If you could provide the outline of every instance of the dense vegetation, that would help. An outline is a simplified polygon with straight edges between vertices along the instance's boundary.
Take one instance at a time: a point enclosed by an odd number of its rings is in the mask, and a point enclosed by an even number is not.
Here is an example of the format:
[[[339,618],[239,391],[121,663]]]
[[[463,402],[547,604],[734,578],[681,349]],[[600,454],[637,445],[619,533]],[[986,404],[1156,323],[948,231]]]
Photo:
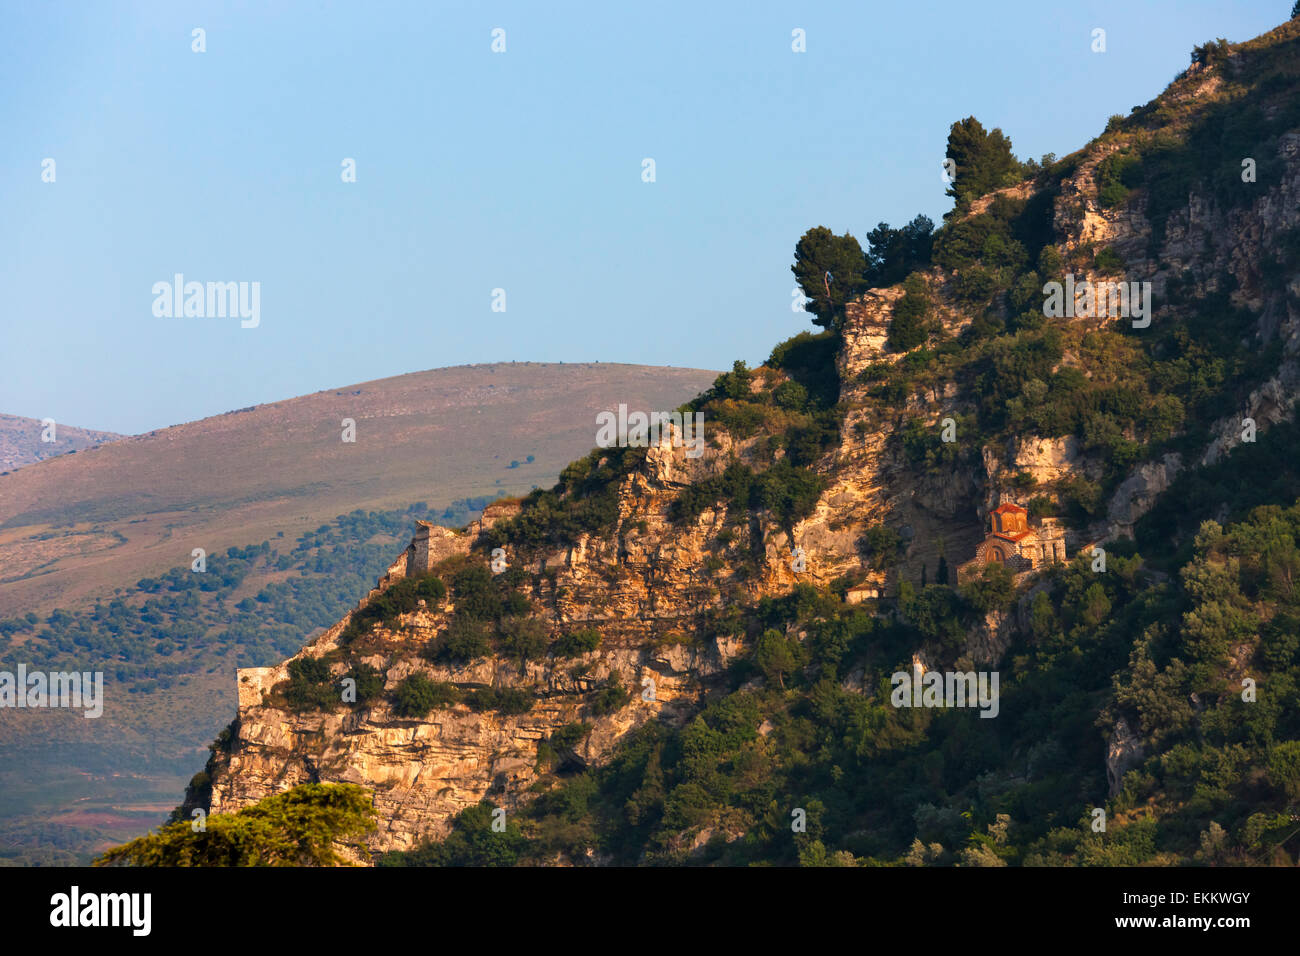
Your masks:
[[[1187,469],[1136,529],[1136,541],[1109,541],[1103,570],[1086,557],[1041,572],[1020,589],[1000,568],[955,588],[946,567],[936,583],[901,581],[889,605],[848,605],[845,580],[718,613],[701,634],[744,634],[752,653],[732,665],[702,711],[680,729],[651,721],[622,742],[609,762],[592,768],[563,758],[581,724],[539,749],[539,794],[497,833],[488,802],[461,813],[448,839],[380,861],[387,865],[510,865],[593,860],[617,864],[842,865],[905,866],[1295,864],[1300,853],[1300,492],[1299,425],[1273,425],[1211,467]],[[818,226],[799,239],[793,268],[821,333],[796,336],[757,371],[739,364],[696,402],[753,452],[686,490],[672,508],[680,522],[723,504],[731,536],[763,509],[782,525],[799,518],[820,494],[816,465],[846,410],[827,389],[815,397],[799,369],[833,369],[833,363],[791,358],[837,347],[846,302],[868,288],[902,283],[887,344],[898,357],[867,368],[859,380],[863,431],[893,426],[895,448],[914,471],[940,474],[978,465],[979,451],[1018,436],[1074,437],[1096,470],[1049,488],[1018,480],[1036,517],[1060,511],[1079,527],[1103,517],[1114,486],[1139,462],[1177,451],[1194,464],[1219,421],[1278,367],[1282,347],[1255,312],[1234,304],[1234,275],[1175,274],[1149,328],[1047,319],[1042,285],[1088,269],[1119,276],[1129,267],[1116,249],[1082,246],[1068,254],[1052,223],[1061,180],[1078,171],[1085,155],[1018,162],[1006,137],[968,117],[949,133],[954,209],[937,232],[919,220],[898,232],[881,223],[866,242]],[[1300,33],[1292,29],[1262,43],[1199,45],[1176,93],[1109,123],[1095,175],[1103,207],[1143,200],[1159,248],[1170,216],[1194,190],[1219,213],[1247,208],[1239,143],[1251,142],[1260,181],[1276,184],[1280,135],[1300,125],[1294,67]],[[930,669],[970,671],[969,638],[990,613],[1013,613],[1021,623],[1001,661],[999,719],[982,720],[977,709],[894,707],[889,679],[921,651]],[[902,414],[911,399],[951,383],[970,401],[952,414],[960,441],[945,446],[929,424]],[[1300,240],[1283,234],[1259,266],[1259,290],[1278,303],[1300,263]],[[1140,746],[1113,792],[1107,777],[1107,740],[1122,726],[1137,729]],[[860,543],[868,564],[889,568],[904,550],[899,535],[884,525],[868,528]],[[1223,85],[1201,96],[1182,96],[1204,69],[1224,69]],[[1029,180],[1028,195],[989,193]]]
[[[335,849],[335,840],[356,845],[375,825],[371,796],[363,788],[349,784],[305,784],[269,797],[233,814],[210,814],[200,821],[180,821],[167,824],[158,831],[106,851],[94,865],[173,866],[333,866],[347,863]]]
[[[53,610],[43,621],[34,614],[0,621],[0,653],[20,638],[28,667],[44,669],[83,668],[88,649],[93,649],[97,665],[105,670],[105,681],[120,683],[129,694],[154,694],[229,658],[239,667],[268,665],[295,653],[312,630],[333,625],[367,592],[408,539],[417,517],[460,525],[472,520],[493,497],[483,497],[433,513],[424,502],[389,512],[352,512],[299,537],[293,548],[282,550],[268,541],[208,555],[204,573],[181,565],[159,577],[141,579],[133,590],[84,611]],[[252,593],[245,586],[254,574],[274,577]],[[393,594],[388,600],[405,598],[404,590]]]
[[[937,668],[961,667],[963,637],[981,611],[1015,600],[1007,582],[990,581],[958,590],[938,585],[903,594],[898,619],[881,618],[806,586],[749,611],[742,626],[760,635],[753,657],[734,666],[727,692],[678,731],[653,722],[637,732],[605,767],[565,771],[500,834],[490,831],[488,804],[462,813],[452,838],[413,854],[389,854],[388,864],[494,865],[596,857],[614,863],[962,865],[1294,862],[1300,841],[1292,816],[1300,791],[1300,713],[1293,702],[1300,682],[1300,511],[1299,503],[1287,509],[1265,505],[1234,525],[1203,524],[1192,557],[1172,579],[1151,573],[1132,548],[1115,550],[1108,573],[1095,574],[1083,560],[1053,572],[1048,589],[1027,600],[1030,628],[1010,650],[1002,674],[1000,718],[984,721],[974,709],[899,709],[889,705],[889,674],[906,668],[913,648],[924,647]],[[1150,731],[1154,748],[1108,800],[1103,732],[1121,715]],[[1093,809],[1106,810],[1108,828],[1093,832]],[[1242,701],[1243,678],[1255,680],[1257,699]],[[806,811],[806,832],[791,830],[794,810]],[[757,674],[763,679],[758,689],[741,688]]]

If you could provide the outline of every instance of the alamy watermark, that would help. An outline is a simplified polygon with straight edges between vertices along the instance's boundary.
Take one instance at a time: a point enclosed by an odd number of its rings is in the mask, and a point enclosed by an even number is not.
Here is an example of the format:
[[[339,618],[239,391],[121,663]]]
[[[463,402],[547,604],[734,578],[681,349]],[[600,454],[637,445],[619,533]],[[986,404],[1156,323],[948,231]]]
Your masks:
[[[185,282],[183,274],[176,273],[171,283],[160,281],[152,285],[152,293],[155,297],[152,308],[153,316],[161,318],[213,318],[240,317],[242,328],[256,328],[260,323],[260,282]]]
[[[704,413],[658,412],[647,413],[639,411],[628,412],[627,404],[619,404],[617,415],[612,411],[602,411],[596,415],[597,432],[596,445],[601,448],[618,447],[656,447],[660,445],[665,426],[670,426],[669,431],[673,447],[687,447],[686,457],[699,458],[704,454]]]
[[[81,892],[78,885],[73,885],[68,893],[56,893],[50,898],[51,910],[49,921],[51,926],[58,928],[97,927],[129,927],[135,937],[149,936],[151,929],[151,892],[116,893],[102,892]]]
[[[1117,317],[1132,318],[1132,328],[1147,328],[1151,321],[1151,282],[1117,282],[1112,281],[1093,283],[1087,280],[1077,283],[1073,274],[1066,274],[1064,284],[1052,280],[1043,286],[1044,299],[1043,312],[1045,317]]]
[[[17,673],[0,670],[0,707],[27,708],[42,708],[51,707],[84,709],[84,718],[99,718],[103,712],[103,672],[89,672],[28,672],[25,664],[18,664]]]
[[[997,716],[1000,708],[998,694],[999,672],[956,672],[922,671],[920,667],[913,667],[913,673],[897,672],[891,676],[892,691],[889,699],[894,707],[980,707],[980,718],[992,718]]]

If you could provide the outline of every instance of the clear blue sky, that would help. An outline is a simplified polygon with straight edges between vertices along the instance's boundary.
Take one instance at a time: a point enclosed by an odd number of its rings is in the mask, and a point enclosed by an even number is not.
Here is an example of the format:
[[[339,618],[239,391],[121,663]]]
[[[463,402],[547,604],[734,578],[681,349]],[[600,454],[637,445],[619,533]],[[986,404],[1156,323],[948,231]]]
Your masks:
[[[790,310],[792,247],[804,230],[819,223],[861,237],[881,219],[899,226],[921,211],[938,221],[948,207],[939,173],[949,124],[969,114],[1006,131],[1020,157],[1070,153],[1097,134],[1109,116],[1150,100],[1184,67],[1193,44],[1220,36],[1243,41],[1285,21],[1293,0],[1116,2],[517,3],[5,2],[0,7],[0,412],[132,433],[344,384],[440,366],[493,361],[603,361],[725,368],[736,358],[760,362],[774,343],[809,325]],[[261,326],[242,330],[237,319],[154,318],[152,286],[178,272],[193,280],[261,282]],[[1090,51],[1092,28],[1107,29],[1107,53]],[[340,182],[343,158],[356,158],[358,182]],[[207,53],[191,52],[192,28],[205,28]],[[506,29],[506,53],[491,53],[491,30]],[[806,30],[807,53],[791,52],[792,29]],[[656,160],[657,182],[641,182],[642,158]],[[505,288],[507,312],[491,312],[491,291]],[[44,158],[56,159],[56,183],[40,182]]]

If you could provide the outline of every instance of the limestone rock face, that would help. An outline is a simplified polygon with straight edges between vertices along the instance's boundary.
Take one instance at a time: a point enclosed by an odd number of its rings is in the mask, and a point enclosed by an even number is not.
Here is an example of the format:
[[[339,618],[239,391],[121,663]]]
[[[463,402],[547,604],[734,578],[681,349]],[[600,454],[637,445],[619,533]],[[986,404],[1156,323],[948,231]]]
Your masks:
[[[857,300],[847,304],[844,328],[845,347],[840,369],[842,379],[852,378],[858,374],[868,365],[876,361],[888,360],[886,341],[893,310],[903,293],[901,286],[888,289],[870,290]]]
[[[1122,717],[1117,720],[1107,744],[1106,766],[1109,796],[1113,797],[1118,794],[1125,772],[1140,763],[1145,754],[1145,747],[1139,734],[1133,731],[1126,720]]]
[[[1131,537],[1133,524],[1150,509],[1159,495],[1166,491],[1182,467],[1181,457],[1175,452],[1164,456],[1158,461],[1144,463],[1136,468],[1132,474],[1117,489],[1109,505],[1108,516],[1112,535]]]

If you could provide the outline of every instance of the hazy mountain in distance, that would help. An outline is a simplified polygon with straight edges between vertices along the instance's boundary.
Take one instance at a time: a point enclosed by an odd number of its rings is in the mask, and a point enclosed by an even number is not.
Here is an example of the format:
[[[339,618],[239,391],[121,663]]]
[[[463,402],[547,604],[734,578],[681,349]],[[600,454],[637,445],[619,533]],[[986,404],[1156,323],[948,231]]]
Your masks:
[[[461,498],[548,486],[565,464],[594,447],[597,412],[623,404],[648,411],[673,409],[710,385],[715,371],[599,363],[501,363],[438,369],[356,384],[240,410],[115,441],[74,456],[54,458],[0,477],[0,617],[76,605],[189,561],[194,547],[210,553],[283,535],[292,538],[343,512],[406,506],[418,500],[441,506]],[[355,423],[355,436],[344,436],[348,420]]]
[[[28,465],[121,439],[126,436],[111,432],[80,428],[56,422],[52,433],[53,441],[41,441],[47,426],[41,420],[0,413],[0,474],[11,472]]]
[[[596,444],[596,414],[604,409],[672,410],[710,385],[715,372],[626,365],[513,363],[432,370],[329,390],[163,429],[0,476],[0,669],[105,670],[103,719],[87,720],[70,711],[0,708],[0,863],[81,863],[106,845],[144,832],[167,808],[235,704],[234,668],[279,661],[356,602],[417,517],[459,526],[472,518],[484,500],[553,483],[561,467]],[[206,552],[206,574],[191,574],[194,548]]]

